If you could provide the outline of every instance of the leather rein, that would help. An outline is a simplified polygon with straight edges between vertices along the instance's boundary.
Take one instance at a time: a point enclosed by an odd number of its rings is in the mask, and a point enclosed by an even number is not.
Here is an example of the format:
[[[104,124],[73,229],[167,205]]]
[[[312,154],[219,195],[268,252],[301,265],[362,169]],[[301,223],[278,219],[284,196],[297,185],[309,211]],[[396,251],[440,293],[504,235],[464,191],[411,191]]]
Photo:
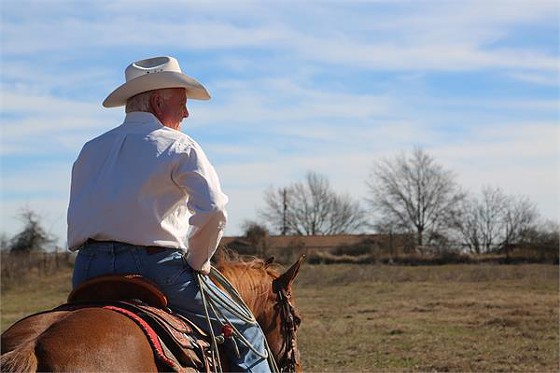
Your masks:
[[[297,315],[293,306],[289,301],[290,294],[275,279],[273,282],[273,290],[277,295],[277,306],[279,307],[279,311],[281,322],[281,327],[283,335],[282,349],[283,353],[278,360],[278,366],[281,372],[295,372],[296,370],[298,354],[296,343],[296,332],[301,322],[301,318]]]

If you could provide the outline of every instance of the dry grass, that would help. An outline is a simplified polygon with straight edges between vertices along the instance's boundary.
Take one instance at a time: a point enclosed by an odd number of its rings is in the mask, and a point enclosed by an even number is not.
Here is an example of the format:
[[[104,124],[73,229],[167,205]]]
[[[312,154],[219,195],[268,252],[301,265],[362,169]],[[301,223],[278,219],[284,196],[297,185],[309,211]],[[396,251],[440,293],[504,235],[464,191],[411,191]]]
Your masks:
[[[304,315],[299,341],[305,370],[337,372],[372,371],[558,371],[559,348],[558,311],[558,267],[540,265],[524,266],[452,266],[430,267],[348,266],[308,266],[303,270],[297,290],[298,304]]]
[[[559,372],[559,318],[558,267],[546,265],[495,266],[485,265],[459,265],[418,267],[354,265],[304,265],[296,282],[297,303],[305,318],[298,336],[305,372],[409,371],[500,371]],[[31,276],[25,284],[11,287],[2,292],[2,331],[17,319],[36,311],[50,308],[64,301],[70,288],[70,269],[64,268],[57,273],[47,276]]]
[[[0,327],[2,331],[19,319],[36,312],[53,308],[65,301],[71,288],[71,269],[66,267],[57,272],[47,276],[42,276],[35,274],[28,275],[25,283],[10,286],[6,289],[2,289],[1,297],[0,320]]]

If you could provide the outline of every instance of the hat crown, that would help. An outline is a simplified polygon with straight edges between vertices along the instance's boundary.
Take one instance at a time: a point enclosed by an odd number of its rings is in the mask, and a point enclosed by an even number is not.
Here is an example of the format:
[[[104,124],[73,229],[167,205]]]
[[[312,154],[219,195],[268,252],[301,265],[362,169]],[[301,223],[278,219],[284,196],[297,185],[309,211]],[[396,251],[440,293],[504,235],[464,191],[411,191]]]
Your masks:
[[[138,94],[149,91],[171,88],[185,88],[188,99],[206,100],[210,99],[210,95],[204,86],[195,79],[183,73],[176,58],[165,56],[161,56],[134,62],[125,69],[125,83],[120,86],[110,93],[103,102],[103,107],[114,107],[126,105],[128,99]]]
[[[165,56],[161,57],[156,57],[143,60],[137,61],[128,66],[125,70],[125,77],[127,82],[131,80],[139,77],[144,75],[168,71],[169,72],[173,72],[182,73],[181,69],[177,60],[172,57]]]

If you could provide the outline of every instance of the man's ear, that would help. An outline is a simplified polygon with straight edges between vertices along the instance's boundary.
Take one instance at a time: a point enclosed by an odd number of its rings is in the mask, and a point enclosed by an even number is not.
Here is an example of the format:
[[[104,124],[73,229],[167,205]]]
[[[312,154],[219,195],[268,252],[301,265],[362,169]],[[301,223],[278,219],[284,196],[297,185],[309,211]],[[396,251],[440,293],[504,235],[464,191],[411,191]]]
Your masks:
[[[162,99],[160,94],[156,92],[154,92],[150,97],[149,104],[150,102],[150,107],[152,111],[155,115],[159,115],[161,109]]]

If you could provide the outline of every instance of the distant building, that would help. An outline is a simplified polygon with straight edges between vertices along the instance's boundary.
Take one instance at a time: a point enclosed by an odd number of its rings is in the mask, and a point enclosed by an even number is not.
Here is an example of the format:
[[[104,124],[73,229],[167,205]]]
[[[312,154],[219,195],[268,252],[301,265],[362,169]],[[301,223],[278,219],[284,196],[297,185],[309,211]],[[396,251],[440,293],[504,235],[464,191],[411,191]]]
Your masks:
[[[314,251],[324,251],[346,246],[353,246],[364,242],[379,243],[386,238],[385,235],[371,234],[354,235],[348,234],[343,235],[325,235],[303,236],[267,236],[265,239],[267,244],[267,248],[274,249],[283,249],[298,248],[303,249],[306,253],[310,253]],[[235,237],[223,237],[221,241],[221,245],[231,246],[252,246],[250,241],[244,237]]]
[[[391,256],[397,252],[398,247],[402,249],[404,245],[404,236],[392,236],[384,234],[361,234],[357,235],[346,234],[342,235],[285,236],[265,236],[248,238],[244,237],[223,237],[219,246],[231,249],[243,255],[254,255],[262,258],[273,256],[280,261],[289,261],[302,254],[306,255],[310,258],[314,258],[318,261],[334,256],[341,257],[364,258],[382,255]]]

